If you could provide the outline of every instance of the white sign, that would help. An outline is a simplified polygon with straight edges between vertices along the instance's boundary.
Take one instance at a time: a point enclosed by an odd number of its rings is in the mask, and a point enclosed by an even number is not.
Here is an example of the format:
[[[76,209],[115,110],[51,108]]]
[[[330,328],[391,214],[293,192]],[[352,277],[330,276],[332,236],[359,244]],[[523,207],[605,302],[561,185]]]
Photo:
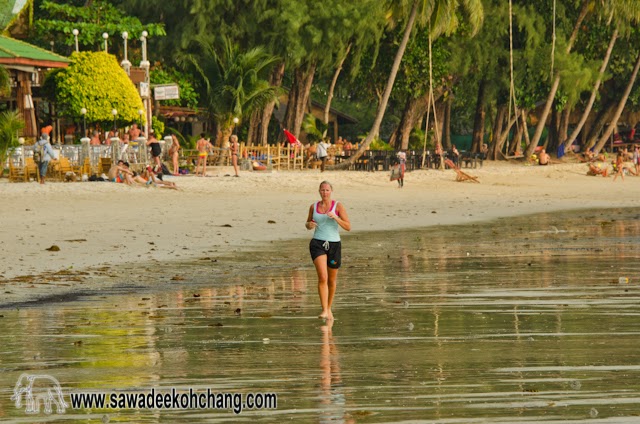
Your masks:
[[[161,86],[154,86],[154,96],[156,100],[165,100],[178,99],[180,98],[179,91],[179,87],[176,85],[165,85]]]
[[[142,98],[149,98],[150,96],[150,90],[149,83],[143,82],[141,82],[140,85],[140,94]]]

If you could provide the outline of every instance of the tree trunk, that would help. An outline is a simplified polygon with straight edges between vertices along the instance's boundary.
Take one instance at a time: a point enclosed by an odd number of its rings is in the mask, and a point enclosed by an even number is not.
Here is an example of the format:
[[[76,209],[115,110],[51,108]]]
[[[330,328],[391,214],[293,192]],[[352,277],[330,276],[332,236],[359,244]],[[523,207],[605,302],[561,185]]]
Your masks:
[[[611,37],[605,57],[601,65],[598,78],[593,87],[590,98],[578,124],[570,136],[563,144],[565,151],[567,151],[576,139],[586,122],[590,114],[606,69],[614,46],[618,36],[618,28],[617,25]]]
[[[215,143],[216,147],[221,147],[223,146],[225,141],[229,139],[232,133],[232,128],[230,127],[225,127],[223,128],[218,130],[218,131],[216,135],[216,141]]]
[[[400,122],[392,134],[389,142],[392,147],[403,149],[407,149],[411,132],[415,128],[416,128],[426,113],[429,105],[429,94],[428,92],[418,98],[409,98],[405,106]],[[438,100],[442,97],[445,87],[441,85],[434,94],[435,100]]]
[[[270,102],[261,110],[257,110],[253,112],[251,117],[247,141],[247,145],[266,145],[268,141],[268,127],[276,104],[276,100]],[[269,82],[271,86],[280,87],[283,79],[285,67],[285,62],[279,62],[273,69],[269,78]]]
[[[560,81],[560,75],[557,71],[555,77],[552,83],[551,88],[535,132],[530,144],[525,153],[525,157],[530,157],[538,144],[541,137],[557,91]],[[584,0],[582,4],[582,8],[574,27],[573,31],[568,43],[566,50],[566,54],[569,54],[577,37],[578,32],[582,23],[588,12],[588,1]]]
[[[361,144],[358,150],[347,160],[338,165],[335,169],[348,169],[356,160],[360,158],[378,133],[386,110],[387,105],[403,55],[405,51],[416,19],[419,2],[418,0],[414,0],[411,12],[408,19],[403,38],[396,54],[383,95],[382,99],[379,105],[373,125],[367,136]]]
[[[324,123],[327,127],[324,132],[322,136],[326,137],[328,127],[331,104],[334,94],[336,84],[344,63],[350,51],[352,45],[353,44],[349,43],[346,50],[344,55],[340,61],[336,69],[331,83],[329,88],[328,95],[324,111]]]
[[[286,128],[297,137],[299,137],[301,127],[309,102],[309,97],[317,63],[313,62],[304,64],[294,70],[294,79],[289,94],[286,113],[284,119],[285,130]],[[282,133],[280,138],[284,139],[284,133]]]
[[[549,136],[548,136],[544,146],[545,150],[550,154],[557,150],[560,129],[560,125],[561,117],[560,119],[561,111],[553,110],[551,117],[551,121],[549,131]]]
[[[484,141],[484,135],[486,112],[486,108],[485,104],[486,98],[486,81],[482,80],[479,85],[475,113],[473,134],[472,141],[472,152],[480,152]]]
[[[559,145],[563,146],[565,141],[567,140],[571,114],[572,112],[572,107],[566,106],[562,113],[559,128],[559,140],[558,138]]]
[[[640,52],[637,57],[635,65],[631,77],[614,114],[614,116],[606,130],[595,147],[594,152],[597,154],[603,147],[612,134],[625,107],[629,96],[633,88],[638,72],[640,69]]]
[[[521,144],[523,136],[524,129],[524,125],[518,125],[517,128],[516,133],[509,147],[508,152],[509,155],[515,155],[516,152],[519,151],[519,147]]]
[[[444,102],[443,134],[443,146],[445,150],[449,150],[452,148],[451,135],[451,116],[452,100],[452,96],[448,96]]]
[[[598,139],[600,133],[603,128],[613,115],[616,105],[615,103],[608,103],[599,113],[592,126],[591,126],[589,135],[584,144],[585,150],[589,149],[595,145]]]
[[[392,134],[389,141],[390,145],[396,149],[401,148],[405,143],[405,139],[407,144],[411,133],[422,113],[419,106],[422,103],[426,104],[428,100],[428,94],[417,98],[409,96],[405,104],[405,107],[400,122],[395,130]]]
[[[518,145],[516,150],[515,150],[514,154],[523,153],[521,152],[526,151],[526,149],[529,145],[531,141],[530,141],[527,121],[528,113],[529,111],[525,109],[521,109],[521,114],[520,118],[523,130],[523,133],[525,141],[525,149],[523,150],[520,149],[521,145]]]
[[[505,118],[507,111],[507,106],[503,104],[498,106],[498,110],[496,114],[496,118],[494,123],[491,146],[490,146],[488,159],[494,160],[497,159],[501,146],[500,141]]]

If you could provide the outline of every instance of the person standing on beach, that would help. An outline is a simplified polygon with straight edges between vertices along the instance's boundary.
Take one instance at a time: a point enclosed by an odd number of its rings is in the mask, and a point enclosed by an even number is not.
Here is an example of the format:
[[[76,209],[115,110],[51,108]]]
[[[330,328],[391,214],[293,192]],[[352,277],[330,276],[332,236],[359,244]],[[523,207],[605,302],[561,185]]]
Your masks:
[[[322,310],[319,318],[330,320],[334,319],[331,309],[336,289],[338,269],[341,265],[341,244],[339,232],[339,226],[348,232],[352,228],[346,210],[342,204],[331,199],[333,187],[328,181],[323,181],[320,185],[319,190],[321,201],[315,203],[310,206],[307,220],[304,226],[309,230],[314,229],[314,235],[309,245],[311,257],[315,266],[318,278],[318,289]]]
[[[154,171],[158,173],[162,172],[162,167],[160,157],[162,153],[162,148],[159,142],[156,138],[153,130],[150,130],[149,138],[146,145],[151,147],[151,152],[154,163]]]
[[[203,178],[206,174],[206,169],[208,152],[210,152],[212,147],[209,141],[205,137],[205,133],[201,133],[201,138],[197,141],[196,146],[198,153],[198,160],[195,171],[195,175],[198,176],[199,174],[199,169],[202,163],[202,174]]]
[[[399,175],[398,182],[399,188],[402,188],[404,184],[404,176],[406,168],[406,153],[403,149],[397,153],[400,174]]]
[[[171,136],[172,140],[172,144],[169,150],[169,156],[171,157],[173,169],[173,175],[176,176],[180,175],[179,172],[179,156],[180,144],[176,135],[172,134]]]
[[[233,166],[235,174],[235,177],[239,177],[238,168],[238,155],[239,149],[238,138],[235,134],[230,136],[230,152]]]
[[[324,172],[325,168],[325,164],[328,156],[328,152],[327,150],[329,146],[325,141],[324,139],[317,144],[316,149],[316,154],[317,158],[321,161],[321,172]]]
[[[39,140],[35,144],[34,149],[39,153],[33,155],[39,160],[34,160],[38,167],[39,174],[40,180],[40,184],[44,184],[48,168],[49,162],[55,158],[53,150],[49,141],[49,134],[43,131]]]

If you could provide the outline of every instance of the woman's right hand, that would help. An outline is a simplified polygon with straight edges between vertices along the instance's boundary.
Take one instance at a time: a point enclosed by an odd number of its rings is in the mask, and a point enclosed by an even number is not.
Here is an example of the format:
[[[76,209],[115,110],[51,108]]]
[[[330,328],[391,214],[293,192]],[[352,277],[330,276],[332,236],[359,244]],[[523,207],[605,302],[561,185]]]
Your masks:
[[[315,221],[311,220],[306,222],[306,228],[309,230],[313,229],[317,227],[317,223]]]

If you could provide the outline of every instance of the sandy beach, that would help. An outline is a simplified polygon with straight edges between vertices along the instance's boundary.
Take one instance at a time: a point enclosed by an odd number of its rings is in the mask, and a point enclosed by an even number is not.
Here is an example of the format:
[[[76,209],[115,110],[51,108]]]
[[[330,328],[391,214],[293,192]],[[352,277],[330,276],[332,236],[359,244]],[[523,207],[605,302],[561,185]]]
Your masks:
[[[243,172],[240,178],[227,177],[233,170],[222,168],[211,169],[207,178],[190,176],[168,177],[179,185],[179,191],[156,188],[131,187],[105,182],[81,183],[9,183],[7,179],[0,180],[0,214],[2,218],[0,256],[0,278],[6,290],[10,285],[12,301],[23,299],[29,292],[20,291],[19,277],[71,270],[78,271],[92,267],[155,260],[161,261],[189,259],[213,252],[228,254],[290,239],[311,237],[303,225],[310,204],[318,199],[318,185],[324,179],[334,184],[334,198],[343,202],[349,213],[354,232],[462,224],[504,217],[562,210],[637,206],[640,195],[640,178],[629,176],[625,180],[586,176],[586,164],[555,164],[548,167],[486,162],[483,168],[464,170],[480,179],[480,184],[456,182],[454,171],[419,170],[407,174],[404,188],[399,189],[386,172],[301,171]],[[46,250],[56,245],[60,251]]]

